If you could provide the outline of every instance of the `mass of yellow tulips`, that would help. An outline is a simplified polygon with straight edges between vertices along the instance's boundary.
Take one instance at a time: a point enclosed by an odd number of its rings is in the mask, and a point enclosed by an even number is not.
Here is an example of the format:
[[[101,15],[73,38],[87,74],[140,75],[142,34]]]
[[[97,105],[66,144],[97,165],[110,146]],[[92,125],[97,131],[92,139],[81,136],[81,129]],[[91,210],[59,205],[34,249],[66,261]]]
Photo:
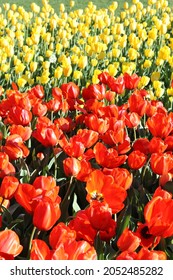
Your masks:
[[[139,86],[140,88],[147,87],[152,100],[160,99],[172,103],[173,90],[169,83],[173,78],[172,70],[173,66],[173,9],[169,5],[168,1],[162,0],[148,0],[148,6],[144,7],[141,1],[133,0],[132,6],[125,2],[123,11],[117,13],[118,2],[114,2],[105,9],[97,9],[93,3],[89,2],[85,9],[74,9],[74,1],[70,1],[70,10],[67,12],[63,3],[59,5],[59,10],[55,11],[50,5],[48,0],[42,0],[42,6],[40,7],[35,3],[31,3],[31,10],[27,11],[21,6],[5,4],[0,8],[0,83],[4,90],[11,86],[12,81],[16,83],[20,90],[25,90],[34,85],[39,84],[44,85],[48,92],[50,88],[72,80],[77,84],[81,86],[85,86],[91,83],[98,83],[98,75],[103,71],[108,71],[111,76],[117,76],[121,75],[125,72],[129,74],[135,73],[142,77]]]

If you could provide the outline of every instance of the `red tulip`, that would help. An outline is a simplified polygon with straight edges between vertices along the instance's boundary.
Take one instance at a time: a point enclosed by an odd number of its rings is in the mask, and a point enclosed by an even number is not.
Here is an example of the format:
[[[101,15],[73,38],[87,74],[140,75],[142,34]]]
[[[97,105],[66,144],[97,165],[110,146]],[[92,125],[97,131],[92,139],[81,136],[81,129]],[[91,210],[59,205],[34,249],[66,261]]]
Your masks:
[[[16,177],[12,176],[5,176],[2,181],[0,188],[0,196],[1,196],[6,199],[11,199],[16,191],[18,187],[19,183],[18,179]]]
[[[33,199],[37,196],[37,192],[33,185],[29,184],[21,183],[23,184],[19,184],[17,191],[15,193],[15,198],[18,203],[29,213],[32,214],[33,212]]]
[[[4,145],[3,149],[8,155],[11,160],[14,160],[20,158],[26,158],[29,154],[30,151],[29,150],[24,144],[22,138],[22,137],[17,134],[13,134],[9,136],[8,136],[6,140],[5,147]]]
[[[110,223],[111,223],[112,219],[112,212],[111,208],[109,208],[108,204],[107,204],[104,202],[98,202],[97,200],[91,202],[89,208],[87,208],[87,215],[93,228],[99,231],[104,231],[108,228]]]
[[[109,121],[108,119],[98,118],[96,115],[92,114],[88,114],[85,118],[85,123],[88,128],[97,132],[100,134],[103,134],[108,130],[109,126]]]
[[[40,117],[44,116],[45,114],[46,116],[47,111],[47,107],[46,105],[42,103],[43,102],[39,100],[38,102],[37,100],[37,102],[33,104],[32,111],[33,115]]]
[[[64,171],[66,176],[74,176],[74,177],[78,175],[81,169],[81,164],[79,160],[73,157],[69,158],[71,157],[69,157],[64,160],[63,161],[63,165]]]
[[[74,231],[76,232],[76,240],[84,240],[90,243],[91,244],[93,244],[97,233],[97,230],[93,228],[91,224],[88,216],[86,210],[82,210],[78,211],[75,217],[69,223],[69,228]]]
[[[62,94],[64,97],[65,98],[73,99],[77,98],[80,92],[80,90],[79,86],[78,86],[74,83],[72,82],[70,82],[66,84],[62,84],[60,88],[62,90]]]
[[[141,240],[140,245],[146,248],[153,248],[157,246],[160,241],[161,237],[157,237],[149,233],[149,230],[147,224],[142,224],[140,221],[138,224],[138,227],[135,233],[137,237],[138,236]]]
[[[9,116],[10,120],[13,124],[25,126],[29,125],[32,119],[32,114],[29,110],[22,108],[18,106],[14,106],[10,109],[9,114]]]
[[[167,258],[166,253],[162,251],[151,250],[151,251],[146,248],[141,248],[141,249],[138,253],[136,259],[137,260],[166,260]]]
[[[18,236],[14,231],[10,230],[4,230],[0,232],[0,255],[6,253],[4,254],[12,255],[14,257],[20,254],[23,249],[23,247],[24,246],[20,245],[20,241]]]
[[[138,150],[144,154],[147,155],[150,153],[150,141],[146,138],[140,138],[136,140],[133,145],[133,150]]]
[[[58,125],[59,128],[64,132],[68,132],[72,131],[75,127],[75,123],[73,121],[70,117],[65,117],[67,118],[60,117],[62,118],[58,118],[54,120],[54,124]]]
[[[85,147],[83,143],[83,141],[81,137],[77,135],[75,135],[71,137],[69,141],[68,142],[65,136],[60,143],[60,145],[68,156],[77,158],[83,155],[84,151],[85,151]]]
[[[22,140],[25,141],[26,141],[31,137],[32,131],[31,127],[29,127],[25,126],[25,127],[21,125],[17,125],[13,124],[10,128],[10,132],[11,136],[13,134],[19,134],[17,135],[21,136]]]
[[[161,138],[157,137],[153,137],[150,141],[149,145],[149,149],[151,154],[154,153],[163,153],[167,148],[167,146]]]
[[[61,137],[62,133],[62,131],[46,117],[39,117],[41,118],[37,119],[36,129],[33,131],[32,136],[38,140],[42,145],[48,147],[57,145],[60,137]]]
[[[2,170],[6,169],[9,163],[9,156],[4,152],[0,152],[0,170]]]
[[[143,98],[141,91],[137,90],[136,91],[132,93],[128,100],[129,106],[129,108],[130,112],[134,112],[138,114],[139,116],[143,116],[146,112],[147,105],[147,101]]]
[[[84,88],[82,92],[82,97],[85,99],[83,100],[94,99],[101,100],[105,98],[106,93],[106,89],[105,85],[101,84],[93,84],[95,85],[90,85],[86,88]]]
[[[131,169],[137,169],[135,170],[139,169],[144,166],[147,160],[147,156],[143,153],[138,150],[134,150],[136,151],[133,151],[129,154],[128,159],[128,164]]]
[[[118,248],[122,251],[134,252],[139,246],[141,241],[141,240],[137,235],[127,228],[126,228],[121,235],[118,240],[117,243]]]
[[[124,155],[118,156],[118,152],[115,149],[111,148],[107,149],[102,143],[98,142],[94,147],[93,152],[94,150],[95,156],[95,158],[98,164],[104,167],[109,168],[115,168],[121,165],[126,161],[127,157],[128,156]]]
[[[36,239],[32,240],[32,245],[30,255],[30,259],[33,260],[50,260],[51,258],[51,252],[47,244],[43,241],[39,239]]]
[[[102,171],[98,170],[94,170],[89,176],[89,178],[86,185],[87,195],[87,199],[90,203],[93,200],[103,201],[107,203],[112,210],[113,214],[118,212],[123,209],[124,205],[123,202],[125,199],[127,195],[126,191],[121,187],[118,186],[120,185],[115,184],[114,181],[113,177],[110,175],[104,175]]]
[[[60,222],[54,227],[53,228],[50,233],[49,237],[49,241],[50,245],[53,249],[55,249],[60,245],[65,243],[69,243],[73,242],[76,238],[76,231],[70,229],[70,227],[65,225],[64,223]]]
[[[33,223],[39,230],[43,230],[45,231],[50,230],[53,226],[58,220],[61,214],[59,205],[59,201],[53,203],[50,199],[46,198],[39,202],[34,210],[33,219]]]
[[[173,155],[166,153],[154,153],[151,155],[150,164],[151,168],[153,172],[160,175],[164,175],[168,173],[173,167]]]
[[[144,215],[146,223],[149,233],[155,236],[159,236],[164,238],[169,237],[173,235],[173,200],[169,198],[163,198],[160,196],[155,196],[147,203],[144,209]]]
[[[147,122],[146,123],[148,127],[149,130],[153,136],[162,138],[166,138],[170,133],[172,131],[173,125],[171,121],[171,119],[168,115],[161,113],[155,113],[152,117],[148,118]]]
[[[124,73],[124,76],[125,88],[131,90],[137,88],[139,82],[141,78],[142,77],[140,77],[136,74],[135,73],[131,75],[127,74],[129,73]]]
[[[77,132],[77,136],[80,136],[81,138],[82,143],[83,143],[86,148],[90,148],[92,146],[97,142],[99,135],[98,133],[92,130],[84,129],[79,129]]]
[[[140,123],[141,117],[135,112],[131,112],[126,115],[125,116],[125,122],[126,126],[130,128],[137,127]]]
[[[123,93],[125,89],[125,86],[124,77],[122,76],[117,77],[119,78],[115,78],[111,76],[109,78],[108,76],[107,84],[110,89],[118,94],[122,94]]]
[[[116,184],[125,189],[125,190],[129,189],[131,185],[133,180],[133,176],[127,169],[123,168],[117,168],[109,169],[105,168],[104,167],[103,172],[105,175],[109,175],[113,176],[115,184]]]

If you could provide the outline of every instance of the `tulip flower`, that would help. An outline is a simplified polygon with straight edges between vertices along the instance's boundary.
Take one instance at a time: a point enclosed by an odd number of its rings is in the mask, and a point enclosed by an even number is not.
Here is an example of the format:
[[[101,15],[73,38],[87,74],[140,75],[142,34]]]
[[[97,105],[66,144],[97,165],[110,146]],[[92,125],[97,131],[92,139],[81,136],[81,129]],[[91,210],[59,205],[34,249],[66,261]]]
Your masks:
[[[135,170],[139,169],[144,166],[147,160],[147,156],[143,153],[138,150],[134,150],[136,151],[132,151],[129,155],[128,158],[127,162],[128,160],[128,164],[131,169],[135,169]]]
[[[153,136],[163,138],[163,139],[167,137],[170,133],[172,130],[173,126],[170,118],[169,115],[166,115],[162,113],[155,113],[152,117],[148,118],[147,122],[146,123],[149,130]]]
[[[58,220],[61,214],[59,204],[59,198],[57,201],[53,202],[49,199],[45,197],[44,199],[39,202],[34,210],[33,218],[33,222],[34,226],[38,228],[39,230],[43,230],[45,231],[50,230],[53,226]]]
[[[122,251],[134,252],[139,246],[141,241],[141,240],[137,235],[127,228],[126,228],[121,235],[118,240],[117,243],[118,248]]]
[[[170,198],[164,198],[159,195],[154,197],[146,204],[146,205],[144,209],[144,215],[149,234],[156,236],[165,237],[163,238],[169,237],[173,235],[173,219],[172,215],[173,211],[173,200]]]
[[[6,199],[11,199],[14,195],[14,194],[16,191],[18,187],[19,183],[18,179],[16,177],[12,176],[5,176],[2,181],[0,188],[0,196],[1,196]]]
[[[23,247],[24,246],[20,245],[20,241],[18,235],[12,230],[5,230],[0,232],[0,257],[2,253],[2,258],[4,253],[12,256],[15,257],[20,254],[23,249]]]
[[[151,168],[153,172],[160,175],[164,175],[168,173],[172,169],[173,165],[173,155],[172,155],[168,153],[154,153],[151,155],[150,164]]]
[[[116,213],[123,209],[124,205],[123,202],[125,199],[127,194],[125,190],[121,187],[115,183],[113,177],[110,175],[105,175],[99,170],[94,170],[89,176],[86,186],[87,193],[87,199],[89,202],[93,200],[104,201],[107,203],[112,210],[112,213]]]

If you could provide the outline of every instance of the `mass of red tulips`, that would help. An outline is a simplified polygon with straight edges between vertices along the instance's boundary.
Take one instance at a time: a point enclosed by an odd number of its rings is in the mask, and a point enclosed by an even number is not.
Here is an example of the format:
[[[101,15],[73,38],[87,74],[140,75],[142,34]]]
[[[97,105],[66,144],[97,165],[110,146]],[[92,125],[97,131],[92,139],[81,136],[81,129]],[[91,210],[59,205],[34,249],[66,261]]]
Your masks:
[[[64,83],[59,87],[52,88],[48,95],[43,86],[37,85],[24,92],[20,92],[14,82],[12,88],[6,91],[1,91],[0,102],[0,250],[0,259],[35,260],[134,260],[168,260],[173,259],[173,120],[173,112],[160,101],[151,101],[147,91],[138,87],[141,77],[135,74],[131,75],[126,73],[116,78],[111,76],[106,72],[102,72],[99,76],[99,84],[91,84],[82,89],[73,82]]]

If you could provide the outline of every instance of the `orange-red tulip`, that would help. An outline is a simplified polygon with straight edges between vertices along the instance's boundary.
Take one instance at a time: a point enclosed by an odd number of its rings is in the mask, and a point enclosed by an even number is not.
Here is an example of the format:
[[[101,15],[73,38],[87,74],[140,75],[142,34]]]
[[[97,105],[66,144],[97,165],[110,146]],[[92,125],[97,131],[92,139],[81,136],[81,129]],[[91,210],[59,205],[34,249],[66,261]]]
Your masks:
[[[151,155],[150,164],[151,168],[153,172],[160,175],[164,175],[169,173],[169,172],[173,167],[173,155],[166,153],[154,153]]]
[[[163,238],[169,237],[173,235],[173,200],[169,198],[163,198],[160,196],[155,196],[148,202],[144,209],[144,215],[147,226],[150,234],[156,236],[165,237]]]
[[[87,193],[87,199],[90,203],[93,200],[104,201],[107,203],[112,210],[112,213],[116,213],[123,209],[124,205],[123,202],[125,199],[127,195],[126,190],[121,187],[114,182],[114,180],[113,176],[109,175],[105,175],[102,171],[98,170],[94,170],[89,176],[86,186]]]
[[[135,169],[135,170],[139,169],[143,166],[144,166],[147,160],[147,156],[143,153],[138,150],[134,150],[136,151],[132,151],[128,156],[128,164],[131,169]]]
[[[141,240],[137,235],[127,228],[123,231],[123,232],[119,238],[117,242],[117,247],[118,245],[119,250],[124,251],[133,252],[139,247]]]
[[[162,113],[155,113],[152,117],[148,118],[147,122],[146,123],[147,126],[152,135],[156,137],[165,138],[169,135],[173,128],[173,124],[172,124],[170,116]]]
[[[18,187],[19,183],[18,179],[16,177],[12,176],[5,176],[2,181],[0,188],[0,196],[1,196],[6,199],[11,199],[16,191]]]
[[[0,232],[0,256],[2,252],[3,253],[10,255],[12,255],[14,257],[20,254],[23,249],[23,247],[24,246],[20,245],[20,241],[18,235],[12,230],[5,230]]]
[[[81,169],[81,164],[79,160],[73,157],[69,158],[71,157],[69,157],[64,160],[63,161],[63,165],[64,171],[66,176],[72,176],[76,177],[79,173]]]
[[[59,203],[59,199],[58,202],[54,202],[54,203],[49,199],[44,198],[44,199],[39,202],[34,210],[33,219],[33,223],[39,230],[43,230],[45,231],[50,230],[53,226],[58,220],[61,214]]]

